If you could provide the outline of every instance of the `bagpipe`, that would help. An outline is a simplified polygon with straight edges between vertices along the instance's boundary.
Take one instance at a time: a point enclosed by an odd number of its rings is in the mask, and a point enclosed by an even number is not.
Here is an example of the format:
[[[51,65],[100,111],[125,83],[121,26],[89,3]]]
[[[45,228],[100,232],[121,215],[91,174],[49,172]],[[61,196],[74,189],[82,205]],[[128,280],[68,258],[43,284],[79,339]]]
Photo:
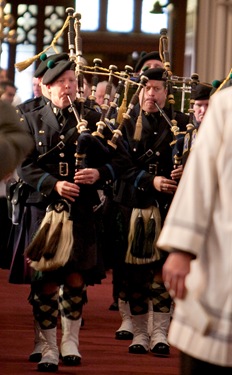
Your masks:
[[[147,77],[141,77],[138,83],[131,81],[133,70],[132,66],[126,65],[124,71],[118,72],[116,65],[110,65],[108,69],[102,67],[102,61],[99,59],[94,59],[94,66],[92,67],[83,64],[82,47],[82,39],[80,33],[80,22],[81,16],[79,13],[75,13],[73,8],[67,8],[66,11],[69,17],[68,43],[70,59],[76,64],[75,72],[78,83],[78,89],[79,95],[77,100],[80,104],[80,114],[77,110],[69,98],[71,108],[72,108],[77,120],[76,126],[78,134],[77,146],[75,155],[77,170],[85,166],[92,167],[97,167],[109,161],[112,154],[117,148],[117,144],[122,135],[122,130],[130,118],[130,113],[139,100],[139,93],[145,85],[147,81]],[[92,131],[88,128],[88,124],[84,117],[84,104],[88,98],[90,108],[94,108],[97,83],[102,75],[107,76],[107,84],[104,96],[104,101],[101,107],[100,119],[96,124],[96,130]],[[89,74],[92,75],[91,86],[91,95],[87,98],[84,97],[84,89],[83,84],[84,80],[84,76]],[[129,85],[137,85],[137,88],[128,105],[126,96]],[[110,101],[113,82],[114,78],[118,80],[115,93],[112,101]],[[123,95],[124,95],[120,105],[120,101]]]
[[[127,64],[123,71],[117,71],[117,66],[111,65],[107,68],[102,67],[102,60],[98,58],[93,59],[93,66],[89,66],[83,56],[82,49],[81,26],[81,14],[74,11],[74,8],[66,8],[67,18],[61,30],[57,34],[51,44],[43,51],[39,54],[23,63],[19,63],[15,65],[18,70],[23,70],[51,47],[56,51],[55,45],[57,40],[63,33],[66,28],[68,28],[67,35],[68,39],[69,59],[75,63],[75,72],[78,83],[78,111],[75,104],[70,101],[70,105],[76,117],[77,121],[78,142],[75,156],[77,169],[85,166],[88,159],[88,154],[92,154],[91,149],[96,151],[96,156],[94,166],[99,166],[104,160],[108,161],[109,156],[113,151],[117,149],[117,144],[123,136],[123,129],[130,120],[131,111],[139,101],[139,95],[142,89],[146,86],[147,80],[143,75],[139,77],[133,72],[133,68]],[[191,77],[180,77],[173,75],[171,70],[168,44],[167,29],[161,29],[159,51],[162,61],[167,72],[168,101],[171,112],[170,120],[165,117],[171,128],[174,144],[179,134],[179,129],[174,116],[175,101],[175,97],[177,93],[181,92],[181,112],[185,111],[185,95],[191,93]],[[96,124],[96,130],[89,129],[88,124],[85,118],[85,108],[88,104],[89,109],[93,109],[96,104],[96,88],[101,76],[108,77],[108,82],[104,97],[104,102],[101,106],[101,115],[99,120]],[[91,74],[91,94],[86,98],[84,94],[84,79]],[[135,139],[139,139],[142,126],[140,119],[138,119],[135,135]],[[112,101],[110,101],[113,80],[117,80],[116,92]],[[129,91],[134,93],[129,98]],[[166,114],[160,111],[163,116]]]
[[[86,167],[86,166],[93,167],[99,166],[107,160],[109,155],[109,151],[106,145],[102,141],[100,135],[99,137],[100,131],[94,135],[88,127],[88,123],[85,117],[85,103],[87,98],[84,95],[84,72],[86,72],[86,68],[82,54],[82,39],[80,33],[81,21],[81,16],[79,13],[75,13],[73,8],[67,8],[66,11],[69,17],[68,44],[70,60],[75,63],[75,73],[78,84],[78,91],[79,95],[77,99],[79,106],[79,113],[76,107],[69,97],[68,98],[69,102],[77,121],[76,127],[78,135],[75,157],[76,163],[76,171]],[[98,78],[97,73],[100,69],[101,63],[101,59],[95,60],[95,64],[93,70],[92,83],[90,99],[90,108],[94,108],[96,87],[98,82]],[[88,156],[93,154],[93,149],[95,150],[94,165],[89,162],[89,165],[87,165]],[[101,127],[103,123],[101,120]]]
[[[156,102],[155,105],[160,113],[164,118],[170,127],[171,131],[173,135],[173,140],[170,144],[171,148],[172,147],[174,167],[175,166],[180,164],[179,151],[177,147],[179,139],[183,137],[183,132],[181,131],[175,118],[175,103],[173,79],[172,80],[173,74],[171,70],[169,50],[168,42],[167,29],[163,28],[160,32],[160,36],[159,51],[160,57],[166,71],[166,75],[167,93],[168,91],[167,97],[167,101],[169,105],[170,113],[170,118],[163,109],[162,110]]]
[[[189,116],[188,123],[186,126],[186,131],[178,132],[177,133],[175,137],[175,141],[173,143],[173,156],[174,166],[177,166],[181,164],[183,165],[183,160],[185,145],[186,141],[189,136],[189,130],[194,127],[194,112],[195,94],[196,86],[199,82],[198,78],[198,74],[194,73],[193,73],[191,77],[191,82],[190,80],[189,84],[191,87],[190,95],[189,100],[189,105],[188,112]]]
[[[184,165],[190,152],[191,146],[191,142],[193,134],[196,131],[194,123],[194,106],[196,93],[196,89],[199,82],[199,77],[197,73],[193,73],[191,77],[192,78],[191,85],[191,91],[189,105],[189,122],[186,126],[187,130],[184,136],[183,141],[182,149],[181,162]],[[177,156],[179,159],[181,158]]]
[[[160,56],[166,70],[167,74],[167,81],[168,95],[167,97],[170,109],[171,115],[170,119],[163,110],[155,103],[156,106],[169,125],[173,134],[173,140],[170,145],[172,146],[172,154],[174,166],[175,167],[182,164],[182,160],[184,149],[184,145],[185,139],[188,134],[189,129],[193,127],[195,94],[197,84],[200,83],[198,73],[193,73],[190,78],[173,76],[170,65],[170,61],[168,49],[168,44],[167,29],[161,29],[160,34],[161,35],[160,40],[159,50]],[[177,122],[174,117],[175,109],[175,102],[174,93],[178,90],[182,90],[182,104],[184,108],[184,103],[186,91],[189,95],[189,103],[187,111],[189,116],[189,120],[186,126],[186,131],[181,131],[179,127]],[[184,112],[182,107],[182,111],[180,112]]]
[[[108,158],[117,147],[118,142],[123,138],[123,130],[127,125],[130,120],[132,110],[139,101],[139,95],[146,85],[148,78],[142,75],[138,76],[134,75],[132,66],[126,65],[124,72],[118,72],[116,65],[110,65],[108,69],[103,67],[101,59],[93,59],[94,66],[84,65],[82,53],[81,22],[81,14],[75,13],[73,8],[67,8],[67,12],[69,19],[69,29],[68,33],[69,55],[71,60],[75,62],[76,66],[76,75],[78,83],[80,109],[80,113],[77,119],[77,130],[79,134],[76,155],[78,168],[85,164],[81,162],[88,159],[88,154],[96,153],[95,163],[94,166],[98,166],[97,159],[101,163]],[[181,131],[175,118],[175,96],[177,92],[181,92],[181,112],[184,112],[185,102],[185,95],[189,93],[189,108],[187,111],[189,115],[189,123],[192,122],[192,92],[198,81],[194,74],[190,77],[182,77],[174,76],[171,69],[168,40],[167,29],[161,29],[160,34],[159,53],[167,74],[166,79],[168,92],[167,99],[170,111],[170,117],[156,104],[159,111],[169,125],[174,138],[172,142],[174,166],[181,164],[181,150],[177,150],[178,140],[184,136],[184,132]],[[99,120],[96,124],[96,130],[91,132],[88,128],[88,124],[84,121],[84,104],[87,98],[92,109],[94,108],[96,88],[100,76],[106,76],[108,79],[104,97],[104,101],[101,107],[101,116]],[[83,82],[86,75],[92,75],[91,86],[91,94],[88,98],[84,97],[84,91]],[[135,140],[139,140],[141,135],[142,127],[142,116],[140,115],[137,120],[134,137]],[[118,82],[113,100],[110,101],[113,80],[118,80]],[[133,93],[128,100],[128,95],[130,88]]]

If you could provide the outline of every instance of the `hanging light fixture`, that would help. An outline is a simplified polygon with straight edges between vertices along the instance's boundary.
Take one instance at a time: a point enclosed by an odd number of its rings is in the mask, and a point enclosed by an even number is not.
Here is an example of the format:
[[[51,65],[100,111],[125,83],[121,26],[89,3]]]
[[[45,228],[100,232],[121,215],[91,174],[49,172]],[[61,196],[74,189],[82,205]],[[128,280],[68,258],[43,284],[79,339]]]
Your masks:
[[[4,9],[6,5],[6,1],[2,0],[0,0],[0,55],[2,51],[2,42],[7,42],[12,43],[16,42],[16,30],[11,29],[15,22],[14,17],[10,14],[4,14]]]

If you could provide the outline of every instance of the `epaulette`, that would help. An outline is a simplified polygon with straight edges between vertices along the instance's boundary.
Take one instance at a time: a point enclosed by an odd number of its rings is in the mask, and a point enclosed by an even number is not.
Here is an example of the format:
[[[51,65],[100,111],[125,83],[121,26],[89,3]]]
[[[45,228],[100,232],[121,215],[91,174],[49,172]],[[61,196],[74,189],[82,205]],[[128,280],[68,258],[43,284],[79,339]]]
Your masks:
[[[39,109],[47,104],[45,98],[42,96],[40,97],[29,99],[22,103],[17,106],[18,111],[22,113],[23,114],[29,112],[31,112],[35,110]]]

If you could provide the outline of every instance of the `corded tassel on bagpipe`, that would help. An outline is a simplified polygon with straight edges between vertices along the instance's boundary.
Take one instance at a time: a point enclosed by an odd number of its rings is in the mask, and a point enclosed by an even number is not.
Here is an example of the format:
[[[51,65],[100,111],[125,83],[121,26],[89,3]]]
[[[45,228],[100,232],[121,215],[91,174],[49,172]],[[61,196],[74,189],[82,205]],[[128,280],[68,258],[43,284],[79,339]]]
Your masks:
[[[37,60],[43,54],[45,54],[51,47],[56,52],[54,53],[59,53],[59,52],[56,47],[57,40],[61,37],[64,31],[68,26],[69,24],[70,16],[68,16],[63,25],[61,29],[56,35],[53,39],[51,44],[47,47],[41,52],[32,57],[25,60],[26,61],[19,62],[14,65],[16,69],[20,72],[26,69],[27,68]]]
[[[136,91],[133,95],[128,106],[127,110],[123,115],[123,120],[113,132],[113,137],[109,140],[107,141],[108,145],[109,145],[115,149],[117,148],[117,143],[119,138],[122,137],[122,131],[131,117],[130,114],[133,109],[135,106],[139,101],[139,95],[142,89],[145,87],[148,80],[148,77],[141,75],[139,83],[137,83],[138,86]]]
[[[125,104],[124,97],[121,104],[123,103],[123,107],[118,108],[119,103],[121,96],[126,90],[126,85],[132,75],[133,69],[131,66],[127,65],[126,64],[125,69],[123,72],[121,72],[117,87],[116,88],[115,94],[112,102],[110,102],[110,105],[105,116],[105,120],[109,122],[112,117],[117,110],[117,116],[116,123],[120,123],[118,122],[119,116],[118,118],[118,113],[120,109],[124,111],[123,113],[126,112],[126,108],[127,108]]]
[[[31,242],[25,250],[25,255],[29,258],[31,267],[38,271],[46,271],[53,270],[65,265],[69,259],[72,250],[73,242],[73,223],[70,217],[70,205],[65,199],[59,199],[47,207],[46,213],[44,218],[34,237]]]
[[[120,106],[118,109],[118,110],[117,116],[116,123],[119,124],[122,122],[123,118],[123,113],[126,113],[127,109],[128,95],[129,88],[131,83],[130,82],[129,80],[126,80],[125,85],[124,91],[124,95]]]
[[[134,135],[133,138],[135,141],[139,141],[141,140],[142,128],[142,111],[143,105],[142,103],[140,106],[140,111],[136,122]],[[142,102],[143,104],[144,97],[144,92],[143,90],[142,98]]]

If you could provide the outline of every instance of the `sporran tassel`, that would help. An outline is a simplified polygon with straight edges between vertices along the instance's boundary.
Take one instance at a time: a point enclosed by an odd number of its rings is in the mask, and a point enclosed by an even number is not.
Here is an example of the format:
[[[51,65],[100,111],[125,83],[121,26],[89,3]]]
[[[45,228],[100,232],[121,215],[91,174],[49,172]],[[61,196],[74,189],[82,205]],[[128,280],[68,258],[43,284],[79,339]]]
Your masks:
[[[141,258],[139,257],[143,257],[143,255],[142,253],[145,236],[145,231],[144,222],[141,210],[140,210],[137,218],[134,225],[134,236],[131,247],[131,254],[136,257]]]
[[[63,223],[62,221],[58,223],[50,238],[47,243],[46,248],[45,248],[43,253],[43,257],[47,260],[54,258],[54,257],[56,253],[57,249],[60,239],[62,229],[63,225]]]
[[[39,228],[31,242],[27,247],[24,252],[25,256],[34,261],[38,261],[41,259],[46,243],[47,236],[50,229],[51,224],[52,212],[50,212],[45,215],[45,217],[41,223]]]
[[[155,219],[153,214],[153,210],[150,218],[147,224],[146,228],[145,241],[144,240],[143,254],[144,258],[149,258],[153,256],[154,252],[154,243],[156,232],[156,224]]]

